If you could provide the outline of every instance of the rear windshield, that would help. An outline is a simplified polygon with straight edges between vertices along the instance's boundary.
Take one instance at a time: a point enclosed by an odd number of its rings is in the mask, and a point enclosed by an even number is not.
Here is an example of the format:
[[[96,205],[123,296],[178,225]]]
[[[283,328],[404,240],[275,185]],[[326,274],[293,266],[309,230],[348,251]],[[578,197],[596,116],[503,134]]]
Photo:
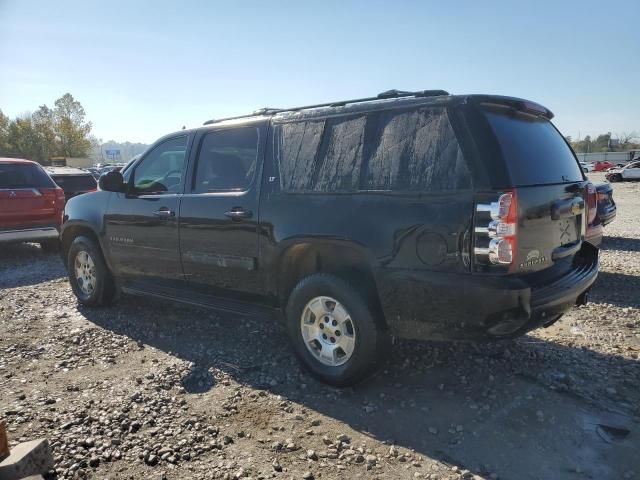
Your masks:
[[[561,135],[548,120],[523,113],[488,110],[485,115],[500,145],[504,157],[509,169],[512,182],[514,186],[519,186],[573,182],[583,180],[582,172],[570,148],[566,143]]]
[[[97,184],[95,179],[90,175],[54,175],[53,177],[56,183],[66,192],[76,192],[96,189]]]
[[[23,188],[51,188],[55,186],[52,180],[42,168],[37,165],[25,163],[26,164],[0,163],[0,189]]]

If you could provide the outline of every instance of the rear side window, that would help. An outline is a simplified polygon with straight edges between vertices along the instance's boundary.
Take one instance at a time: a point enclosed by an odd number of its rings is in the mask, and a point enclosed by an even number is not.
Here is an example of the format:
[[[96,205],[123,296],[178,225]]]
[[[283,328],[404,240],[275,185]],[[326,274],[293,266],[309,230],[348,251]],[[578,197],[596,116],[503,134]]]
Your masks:
[[[222,191],[242,191],[248,189],[252,182],[255,175],[258,151],[258,129],[253,127],[245,127],[236,129],[222,130],[209,133],[204,136],[198,155],[193,192],[202,193]]]
[[[37,165],[31,164],[22,164],[0,163],[0,189],[23,188],[54,188],[55,184],[43,169]]]
[[[75,192],[93,190],[97,188],[97,184],[92,175],[53,175],[53,178],[57,185],[61,187],[65,191]]]
[[[566,143],[561,135],[548,120],[520,112],[510,112],[498,110],[487,110],[485,115],[497,139],[508,167],[513,185],[518,186],[572,182],[583,181],[581,169],[570,148]]]
[[[401,113],[390,111],[379,114],[372,137],[371,153],[368,163],[364,186],[366,190],[435,191],[471,188],[470,174],[455,134],[444,109],[421,109]]]
[[[276,155],[279,161],[282,190],[290,192],[414,191],[432,191],[469,188],[471,184],[469,172],[445,109],[424,108],[420,109],[374,112],[354,117],[344,117],[284,124],[276,127]]]

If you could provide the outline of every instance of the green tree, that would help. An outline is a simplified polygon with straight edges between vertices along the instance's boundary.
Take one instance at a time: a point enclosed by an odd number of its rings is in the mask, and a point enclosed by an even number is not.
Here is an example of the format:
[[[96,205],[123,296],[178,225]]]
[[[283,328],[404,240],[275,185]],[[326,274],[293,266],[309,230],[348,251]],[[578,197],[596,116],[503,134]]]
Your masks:
[[[6,156],[9,154],[8,147],[8,136],[10,120],[0,109],[0,156]]]
[[[32,119],[30,114],[25,114],[16,118],[9,123],[7,139],[8,149],[8,156],[13,157],[17,157],[36,160],[42,158],[42,152],[38,140],[36,131],[33,125]]]
[[[71,93],[67,93],[55,101],[55,107],[53,111],[55,131],[59,141],[60,154],[69,157],[81,157],[89,155],[91,143],[88,137],[91,131],[92,123],[85,120],[86,114],[84,109],[79,101],[75,100]]]
[[[37,111],[32,114],[32,121],[39,147],[40,157],[36,160],[43,161],[59,154],[59,143],[56,137],[54,112],[45,105],[41,105]]]

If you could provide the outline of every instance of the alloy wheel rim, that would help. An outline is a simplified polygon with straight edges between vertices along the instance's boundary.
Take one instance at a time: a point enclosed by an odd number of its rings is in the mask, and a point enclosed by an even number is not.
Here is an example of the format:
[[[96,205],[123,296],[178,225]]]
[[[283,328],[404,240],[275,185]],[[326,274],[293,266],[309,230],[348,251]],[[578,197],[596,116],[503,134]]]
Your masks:
[[[77,253],[74,262],[75,275],[78,288],[86,295],[90,295],[95,291],[97,279],[96,280],[95,266],[94,262],[90,254],[84,250]]]
[[[303,310],[301,318],[301,331],[303,340],[308,351],[322,364],[333,367],[342,365],[350,359],[355,349],[356,341],[356,332],[354,322],[345,307],[332,297],[324,296],[318,296],[309,301]]]

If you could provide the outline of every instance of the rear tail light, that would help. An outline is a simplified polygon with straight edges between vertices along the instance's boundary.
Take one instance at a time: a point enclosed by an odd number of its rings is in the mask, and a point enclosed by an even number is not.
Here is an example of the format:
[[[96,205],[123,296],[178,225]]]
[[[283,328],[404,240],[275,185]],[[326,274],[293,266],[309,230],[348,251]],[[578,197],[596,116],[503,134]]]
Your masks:
[[[592,225],[596,219],[597,211],[597,206],[598,196],[597,191],[594,184],[588,182],[586,189],[586,195],[587,199],[586,203],[587,207],[587,224]]]
[[[514,260],[516,249],[517,227],[517,204],[515,191],[501,193],[496,202],[477,204],[475,219],[475,243],[474,252],[476,261],[481,264],[498,265],[510,265]]]

